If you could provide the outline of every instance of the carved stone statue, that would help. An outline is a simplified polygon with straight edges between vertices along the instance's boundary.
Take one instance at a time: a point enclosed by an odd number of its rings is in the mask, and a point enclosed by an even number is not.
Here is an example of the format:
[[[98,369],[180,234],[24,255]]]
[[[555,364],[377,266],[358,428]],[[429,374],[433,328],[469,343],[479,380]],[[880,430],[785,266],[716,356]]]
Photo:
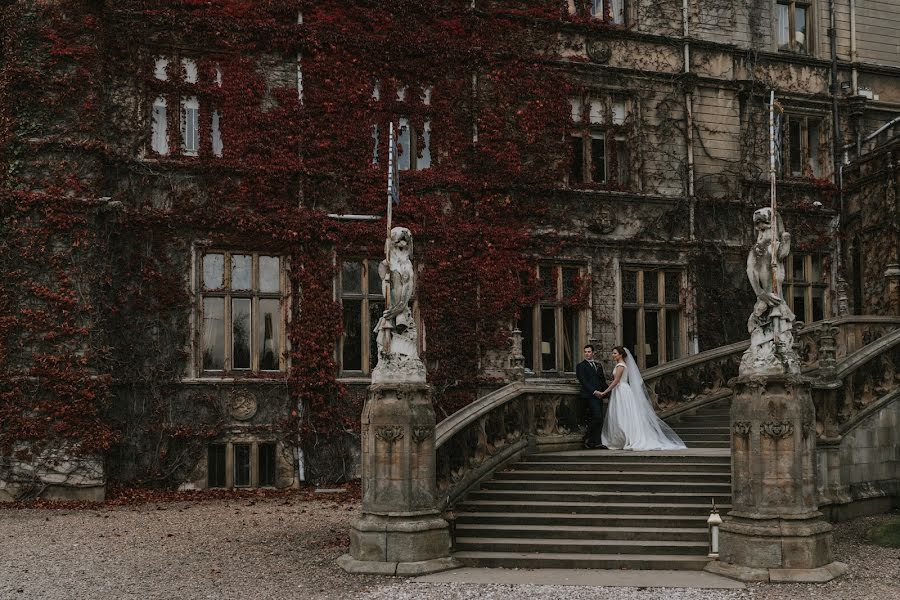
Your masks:
[[[394,381],[425,382],[425,369],[418,355],[418,335],[410,304],[415,290],[415,274],[411,260],[413,245],[411,232],[406,227],[394,227],[387,242],[387,253],[390,258],[383,260],[379,266],[379,274],[382,280],[388,282],[390,288],[389,305],[378,322],[374,331],[377,336],[378,362],[372,374],[372,382]]]
[[[767,207],[756,210],[752,216],[757,238],[748,255],[746,272],[757,299],[748,322],[748,329],[751,336],[750,348],[743,355],[739,371],[741,375],[799,373],[799,364],[793,348],[793,335],[792,330],[795,317],[782,296],[782,286],[785,276],[784,260],[790,252],[791,236],[785,230],[780,216]],[[775,227],[776,239],[773,245],[772,227]],[[775,253],[774,262],[772,255],[773,249]]]

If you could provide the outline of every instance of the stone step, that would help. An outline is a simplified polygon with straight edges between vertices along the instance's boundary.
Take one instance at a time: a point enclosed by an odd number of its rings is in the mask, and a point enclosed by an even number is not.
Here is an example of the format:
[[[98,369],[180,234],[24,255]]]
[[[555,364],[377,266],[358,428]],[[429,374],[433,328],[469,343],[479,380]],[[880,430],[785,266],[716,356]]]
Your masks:
[[[473,500],[493,500],[511,502],[537,502],[602,503],[606,501],[615,501],[625,503],[664,504],[675,504],[680,503],[708,505],[714,499],[717,504],[730,504],[731,489],[729,485],[727,492],[715,493],[673,492],[650,493],[643,491],[626,492],[617,490],[611,491],[565,491],[556,489],[545,491],[539,491],[515,489],[491,489],[472,492],[469,497]]]
[[[731,485],[731,472],[711,472],[655,471],[611,470],[603,469],[592,470],[555,470],[551,471],[514,469],[495,473],[494,480],[531,480],[596,481],[662,482],[676,482],[723,483]]]
[[[457,512],[455,519],[457,526],[461,524],[489,524],[519,526],[525,527],[538,525],[584,527],[640,527],[663,528],[693,528],[702,527],[705,531],[708,514],[665,515],[647,514],[589,514],[542,512],[529,513],[503,512]]]
[[[459,551],[504,552],[522,552],[600,554],[701,555],[705,557],[709,548],[705,541],[686,541],[664,540],[645,541],[641,540],[612,540],[594,539],[590,540],[574,539],[495,538],[490,537],[465,537],[457,536],[453,547]]]
[[[708,517],[710,510],[710,499],[705,497],[702,501],[692,502],[687,501],[671,502],[661,500],[642,502],[593,501],[563,500],[539,500],[525,496],[504,495],[502,499],[473,498],[471,494],[457,507],[458,511],[468,513],[502,512],[509,514],[518,514],[530,516],[552,513],[568,516],[577,515],[588,515],[594,517],[601,515],[612,515],[618,518],[625,516],[665,516],[669,517],[698,516]],[[725,514],[731,507],[729,500],[718,499],[716,503],[720,513]],[[615,499],[620,495],[612,495]]]
[[[726,449],[730,448],[730,441],[711,441],[706,440],[702,441],[698,441],[684,442],[689,448],[699,449],[700,448],[721,448]]]
[[[457,521],[454,531],[457,539],[474,538],[516,538],[582,540],[678,541],[707,543],[709,533],[706,526],[688,528],[658,527],[572,526],[559,524],[551,525],[513,525],[494,523],[479,524],[461,523]]]
[[[702,570],[709,561],[705,556],[663,555],[615,555],[564,553],[535,553],[460,551],[452,555],[465,566],[485,568],[526,568],[535,569],[546,568],[569,569],[626,569],[681,570]]]
[[[731,437],[729,433],[684,433],[676,431],[682,439],[684,441],[690,440],[699,441],[730,441]]]
[[[508,468],[517,471],[537,472],[542,471],[566,471],[570,472],[581,471],[626,471],[630,473],[643,472],[655,472],[678,473],[685,475],[694,472],[700,472],[722,474],[731,474],[731,462],[713,463],[679,463],[639,462],[624,462],[616,460],[617,457],[611,457],[608,461],[582,462],[526,462],[516,463]]]
[[[584,450],[554,452],[531,454],[526,457],[526,462],[593,462],[611,460],[618,462],[637,462],[641,463],[650,462],[664,463],[671,465],[678,463],[690,463],[731,464],[731,458],[729,452],[724,452],[713,454],[687,453],[690,451],[666,451],[644,452],[597,450]]]
[[[717,434],[730,435],[731,431],[730,427],[724,426],[694,427],[682,426],[678,424],[673,424],[672,427],[679,435],[686,434]]]
[[[731,482],[699,482],[692,479],[684,481],[620,481],[592,480],[583,481],[550,479],[543,477],[539,479],[500,479],[496,478],[482,483],[482,490],[554,492],[560,491],[585,492],[663,493],[688,491],[693,495],[729,495],[731,491]]]

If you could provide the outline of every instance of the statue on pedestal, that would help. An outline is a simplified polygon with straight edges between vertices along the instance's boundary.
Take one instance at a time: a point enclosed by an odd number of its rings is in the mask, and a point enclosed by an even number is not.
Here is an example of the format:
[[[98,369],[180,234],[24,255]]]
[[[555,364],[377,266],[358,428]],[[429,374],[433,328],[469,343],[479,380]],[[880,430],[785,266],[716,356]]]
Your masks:
[[[750,348],[743,355],[739,371],[741,375],[760,374],[800,374],[799,364],[793,349],[793,335],[792,330],[795,317],[782,296],[782,286],[785,276],[784,260],[790,252],[791,236],[785,231],[780,215],[768,207],[755,210],[753,217],[754,228],[757,234],[757,240],[748,255],[746,272],[757,299],[748,322],[748,329],[751,336]]]
[[[388,305],[373,331],[377,335],[378,363],[372,373],[372,383],[385,381],[425,382],[425,369],[418,355],[418,333],[410,304],[415,290],[415,273],[411,259],[413,244],[411,231],[404,227],[394,227],[387,242],[386,259],[379,264],[379,275],[385,284],[385,295]]]

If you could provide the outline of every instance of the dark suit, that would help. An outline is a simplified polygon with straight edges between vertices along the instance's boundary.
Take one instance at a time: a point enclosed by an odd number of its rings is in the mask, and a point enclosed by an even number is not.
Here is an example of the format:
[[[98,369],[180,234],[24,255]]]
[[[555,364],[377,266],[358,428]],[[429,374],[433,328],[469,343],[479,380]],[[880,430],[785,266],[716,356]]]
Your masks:
[[[594,396],[594,391],[603,391],[606,387],[605,383],[606,379],[602,366],[599,362],[595,361],[596,369],[590,362],[586,360],[579,363],[576,367],[576,375],[580,385],[579,396],[587,402],[590,409],[590,421],[585,438],[587,443],[598,446],[602,444],[601,437],[603,423],[605,415],[605,407],[603,399]]]

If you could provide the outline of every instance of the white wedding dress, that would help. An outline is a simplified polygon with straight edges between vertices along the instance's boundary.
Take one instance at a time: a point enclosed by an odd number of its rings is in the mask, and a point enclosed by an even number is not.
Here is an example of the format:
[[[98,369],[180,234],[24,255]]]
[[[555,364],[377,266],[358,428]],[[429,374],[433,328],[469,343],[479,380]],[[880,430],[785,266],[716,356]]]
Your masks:
[[[626,349],[626,360],[618,363],[616,368],[620,365],[624,367],[621,379],[618,385],[613,389],[602,431],[602,443],[610,449],[619,449],[640,451],[685,449],[686,446],[677,434],[657,416],[643,388],[643,380],[631,354]]]

